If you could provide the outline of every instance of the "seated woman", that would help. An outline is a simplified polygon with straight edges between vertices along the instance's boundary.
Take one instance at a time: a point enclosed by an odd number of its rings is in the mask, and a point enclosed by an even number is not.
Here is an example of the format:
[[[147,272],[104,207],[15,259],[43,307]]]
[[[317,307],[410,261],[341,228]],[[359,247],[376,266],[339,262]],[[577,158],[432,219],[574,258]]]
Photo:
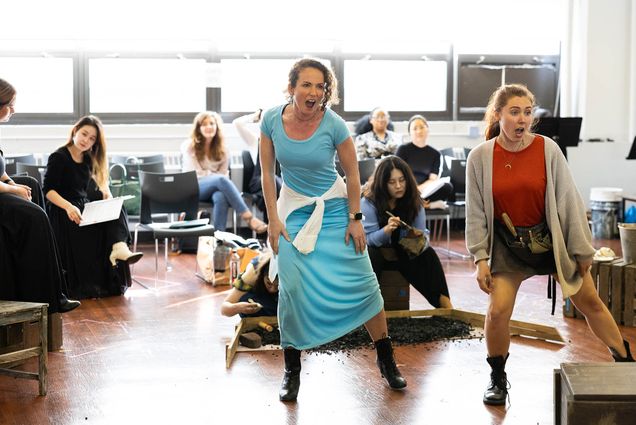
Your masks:
[[[229,317],[238,314],[242,317],[261,316],[273,316],[277,315],[278,298],[278,277],[275,278],[274,282],[270,281],[268,275],[271,253],[261,253],[260,255],[252,259],[244,271],[233,283],[233,287],[223,302],[221,309],[222,314]]]
[[[0,285],[0,300],[49,303],[48,313],[67,312],[79,306],[79,301],[69,300],[65,295],[66,283],[57,247],[49,221],[43,209],[31,201],[33,194],[41,190],[35,179],[24,177],[24,183],[16,182],[6,174],[3,154],[0,149],[0,273],[2,277]],[[13,113],[16,94],[14,87],[4,80],[0,79],[0,122],[7,122]]]
[[[267,224],[253,216],[237,188],[229,178],[229,164],[228,155],[225,148],[222,130],[222,120],[216,112],[205,111],[196,115],[193,122],[193,127],[190,138],[181,145],[183,171],[196,171],[199,183],[199,200],[213,203],[213,223],[216,229],[224,231],[226,227],[228,210],[231,206],[247,223],[249,228],[260,234],[267,231]]]
[[[402,135],[394,132],[388,129],[388,124],[390,120],[389,112],[377,106],[370,112],[370,121],[372,130],[357,136],[355,140],[356,152],[359,159],[373,158],[378,159],[388,155],[393,155],[402,143]]]
[[[440,178],[439,177],[441,161],[441,153],[427,144],[429,130],[427,121],[422,115],[415,115],[408,121],[408,130],[411,142],[401,145],[397,150],[396,155],[405,161],[409,166],[412,171],[418,186],[420,192]],[[432,203],[436,201],[441,201],[454,200],[454,189],[451,183],[444,183],[441,187],[429,196],[426,201]],[[436,204],[439,206],[446,207],[442,204]],[[431,208],[437,207],[434,203]],[[426,203],[425,207],[430,207]]]
[[[233,124],[244,142],[251,148],[256,148],[257,152],[257,157],[255,167],[248,185],[249,193],[254,196],[257,207],[263,212],[263,218],[267,223],[267,213],[264,200],[261,183],[260,153],[258,147],[260,132],[254,132],[249,129],[249,123],[260,123],[262,118],[262,108],[253,113],[238,117],[233,120]],[[275,179],[277,197],[282,187],[282,178],[276,174]]]
[[[435,251],[429,247],[412,259],[399,243],[400,238],[406,234],[407,230],[403,222],[425,233],[425,212],[414,177],[408,165],[398,157],[391,156],[382,160],[376,169],[369,188],[365,193],[361,203],[361,208],[364,219],[363,223],[367,239],[369,254],[374,271],[378,279],[385,266],[385,262],[379,247],[394,247],[398,257],[398,269],[405,279],[410,283],[436,308],[452,308],[448,287],[441,263]]]
[[[132,253],[129,249],[130,237],[126,214],[122,207],[119,219],[80,227],[84,205],[88,202],[112,197],[108,185],[108,168],[106,158],[106,145],[103,127],[99,118],[90,115],[81,118],[72,128],[68,142],[49,156],[43,189],[47,202],[47,211],[61,251],[62,263],[67,273],[67,278],[70,295],[79,298],[101,297],[120,294],[120,285],[116,282],[114,266],[117,260],[125,261],[131,265],[142,257],[142,252]]]

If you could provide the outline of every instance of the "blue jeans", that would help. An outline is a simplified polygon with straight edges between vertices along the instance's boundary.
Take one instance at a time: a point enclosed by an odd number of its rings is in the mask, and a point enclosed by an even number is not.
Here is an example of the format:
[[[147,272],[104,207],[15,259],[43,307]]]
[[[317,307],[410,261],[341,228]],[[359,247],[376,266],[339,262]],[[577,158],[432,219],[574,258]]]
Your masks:
[[[228,210],[231,206],[238,214],[242,214],[248,211],[248,207],[244,202],[240,193],[232,181],[224,175],[210,175],[198,179],[199,187],[199,200],[203,202],[211,202],[213,206],[213,224],[217,230],[225,231],[226,227]]]

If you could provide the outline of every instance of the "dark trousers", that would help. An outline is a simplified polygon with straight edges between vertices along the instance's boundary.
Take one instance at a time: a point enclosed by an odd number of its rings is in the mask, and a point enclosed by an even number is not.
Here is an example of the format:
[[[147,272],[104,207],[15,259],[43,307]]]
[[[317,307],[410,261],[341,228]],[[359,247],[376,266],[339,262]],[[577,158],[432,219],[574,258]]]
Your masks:
[[[423,253],[416,257],[411,259],[398,247],[394,248],[398,256],[398,261],[389,261],[384,258],[379,248],[369,246],[368,250],[373,269],[379,281],[382,271],[387,270],[398,270],[403,276],[416,290],[422,294],[431,305],[437,308],[440,307],[440,296],[444,295],[450,298],[446,278],[439,258],[434,250],[430,247],[424,250]]]

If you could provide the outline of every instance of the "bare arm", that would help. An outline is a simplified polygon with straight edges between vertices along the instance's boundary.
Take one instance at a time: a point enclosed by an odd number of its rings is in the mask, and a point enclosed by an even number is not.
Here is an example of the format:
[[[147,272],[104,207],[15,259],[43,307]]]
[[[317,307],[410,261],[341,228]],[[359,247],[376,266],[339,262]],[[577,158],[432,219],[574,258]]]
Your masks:
[[[240,313],[247,314],[253,314],[259,311],[261,308],[258,304],[254,303],[243,302],[239,302],[240,299],[246,292],[239,290],[233,287],[223,302],[221,308],[221,314],[225,316],[230,317]]]
[[[46,193],[46,198],[52,203],[62,209],[66,212],[69,219],[77,224],[79,224],[81,220],[81,213],[79,209],[64,198],[58,193],[54,190],[51,190]]]
[[[259,110],[253,113],[239,117],[233,120],[233,124],[241,137],[245,141],[247,145],[251,148],[257,147],[258,143],[258,136],[259,134],[249,130],[249,123],[255,123],[259,121],[262,112],[259,108]]]
[[[268,227],[268,239],[271,247],[274,253],[278,255],[278,243],[281,233],[287,241],[291,241],[289,236],[278,214],[276,202],[277,198],[275,179],[275,154],[273,144],[270,138],[261,132],[260,143],[259,142],[262,187],[269,220]]]
[[[360,180],[355,147],[352,139],[350,137],[336,147],[340,163],[345,173],[349,206],[350,213],[360,212]],[[345,242],[348,246],[350,236],[352,237],[355,245],[356,252],[360,253],[364,252],[366,245],[366,238],[361,220],[350,220],[345,237]]]
[[[31,200],[31,190],[28,186],[16,184],[5,172],[0,178],[0,193],[10,193],[21,197],[27,200]]]

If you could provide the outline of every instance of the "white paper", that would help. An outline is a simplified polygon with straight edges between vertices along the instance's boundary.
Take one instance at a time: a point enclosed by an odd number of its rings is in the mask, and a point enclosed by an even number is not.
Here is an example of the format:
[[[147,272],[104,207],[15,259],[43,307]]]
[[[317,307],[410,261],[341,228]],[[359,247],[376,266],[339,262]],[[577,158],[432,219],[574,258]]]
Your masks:
[[[135,198],[131,195],[90,202],[85,204],[82,214],[82,219],[79,226],[84,226],[114,220],[119,217],[124,200]]]
[[[426,199],[436,192],[446,183],[450,183],[450,177],[446,176],[448,177],[443,177],[436,180],[428,184],[425,188],[421,190],[421,198]]]

